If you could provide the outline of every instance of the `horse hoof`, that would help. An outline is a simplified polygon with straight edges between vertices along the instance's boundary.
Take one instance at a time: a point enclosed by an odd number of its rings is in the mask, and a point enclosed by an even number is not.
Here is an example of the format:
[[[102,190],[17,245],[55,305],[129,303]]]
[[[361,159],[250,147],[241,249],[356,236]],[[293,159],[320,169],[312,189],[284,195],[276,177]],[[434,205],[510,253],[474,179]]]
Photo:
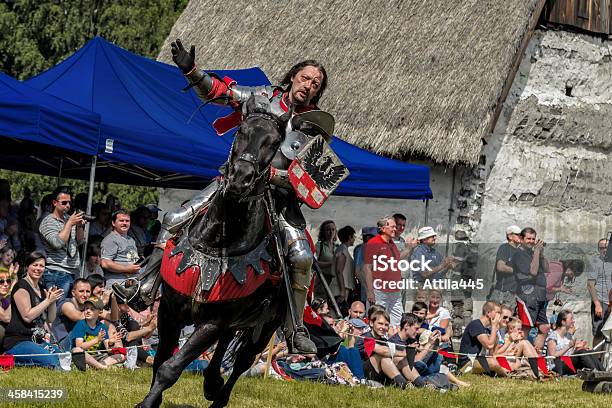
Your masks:
[[[222,408],[227,406],[227,402],[229,401],[217,401],[219,400],[215,401],[208,407],[211,408]]]
[[[207,401],[212,401],[217,402],[216,400],[219,392],[220,392],[224,384],[224,379],[220,376],[212,379],[206,379],[204,382],[204,395]],[[218,405],[221,406],[223,405]]]

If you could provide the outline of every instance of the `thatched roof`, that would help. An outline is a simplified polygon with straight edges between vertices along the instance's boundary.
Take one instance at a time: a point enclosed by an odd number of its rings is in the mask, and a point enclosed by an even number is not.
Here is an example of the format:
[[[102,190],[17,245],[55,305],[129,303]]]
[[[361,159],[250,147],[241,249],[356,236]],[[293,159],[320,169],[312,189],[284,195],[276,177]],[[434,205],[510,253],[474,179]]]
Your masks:
[[[161,51],[159,60],[171,62],[169,41],[180,37],[186,46],[195,44],[198,66],[210,69],[235,68],[260,66],[274,83],[294,64],[306,58],[315,58],[325,64],[329,77],[329,86],[320,106],[336,116],[338,136],[361,147],[386,155],[427,157],[439,162],[477,164],[483,137],[491,130],[495,108],[527,32],[532,15],[538,11],[541,0],[453,0],[353,1],[319,0],[314,2],[296,1],[222,1],[191,0],[173,28]]]

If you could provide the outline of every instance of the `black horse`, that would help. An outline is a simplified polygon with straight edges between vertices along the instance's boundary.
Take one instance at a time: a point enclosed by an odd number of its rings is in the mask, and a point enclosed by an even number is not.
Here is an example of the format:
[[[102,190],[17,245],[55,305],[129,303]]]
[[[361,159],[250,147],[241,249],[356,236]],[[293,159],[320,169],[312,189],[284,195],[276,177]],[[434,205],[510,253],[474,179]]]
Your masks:
[[[285,315],[287,296],[282,285],[268,280],[247,297],[225,302],[197,302],[164,283],[158,314],[159,344],[153,367],[153,380],[148,394],[138,407],[160,407],[162,400],[162,393],[176,382],[185,367],[213,344],[217,343],[213,358],[204,373],[204,397],[212,402],[211,408],[227,406],[232,389],[240,375],[252,365],[256,355],[263,350]],[[277,117],[269,113],[269,101],[265,98],[252,96],[246,104],[246,112],[243,122],[237,131],[222,181],[205,215],[182,232],[192,247],[210,253],[217,252],[226,257],[240,258],[269,241],[269,253],[273,254],[268,194],[270,164],[284,137],[287,122],[291,117],[290,113]],[[234,361],[232,373],[225,383],[220,373],[220,365],[229,346],[233,339],[232,350]],[[172,356],[182,328],[190,324],[195,324],[195,330],[180,350]],[[271,256],[270,264],[278,270],[278,257]]]

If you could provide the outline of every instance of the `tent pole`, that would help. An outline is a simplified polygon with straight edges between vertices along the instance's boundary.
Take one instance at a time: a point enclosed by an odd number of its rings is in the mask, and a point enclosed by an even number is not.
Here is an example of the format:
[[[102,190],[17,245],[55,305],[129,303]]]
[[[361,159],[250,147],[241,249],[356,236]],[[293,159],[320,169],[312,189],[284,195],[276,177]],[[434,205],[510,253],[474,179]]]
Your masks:
[[[448,256],[449,250],[450,236],[452,225],[452,219],[454,211],[454,198],[455,186],[456,170],[456,166],[453,167],[452,178],[451,190],[450,197],[450,203],[448,211],[448,225],[446,241],[446,256]]]
[[[427,198],[425,201],[425,207],[424,222],[424,226],[427,226],[428,224],[428,217],[429,205],[429,201]]]
[[[62,156],[60,159],[58,174],[57,181],[57,186],[58,188],[61,184],[62,175],[63,167],[63,162],[64,158]]]
[[[97,160],[97,156],[92,156],[89,184],[88,196],[87,203],[86,214],[91,214],[92,204],[94,191],[95,177],[96,168]],[[90,223],[85,223],[85,240],[83,254],[83,258],[81,261],[81,266],[80,277],[83,278],[84,277],[85,267],[87,255],[87,248],[89,235]]]

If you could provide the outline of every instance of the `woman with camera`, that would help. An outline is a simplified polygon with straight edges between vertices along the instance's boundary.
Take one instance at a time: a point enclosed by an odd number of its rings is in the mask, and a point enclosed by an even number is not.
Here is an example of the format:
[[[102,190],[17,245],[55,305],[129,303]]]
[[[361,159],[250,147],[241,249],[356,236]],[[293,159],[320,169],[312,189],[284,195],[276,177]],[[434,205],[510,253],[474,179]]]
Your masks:
[[[59,359],[53,353],[58,351],[57,347],[49,343],[49,327],[56,317],[56,301],[63,296],[63,290],[53,287],[47,290],[43,287],[41,282],[46,263],[46,258],[42,253],[34,252],[25,257],[25,277],[17,282],[12,290],[11,301],[11,318],[6,330],[3,346],[7,354],[15,355],[15,365],[34,365],[55,368],[60,368]]]

